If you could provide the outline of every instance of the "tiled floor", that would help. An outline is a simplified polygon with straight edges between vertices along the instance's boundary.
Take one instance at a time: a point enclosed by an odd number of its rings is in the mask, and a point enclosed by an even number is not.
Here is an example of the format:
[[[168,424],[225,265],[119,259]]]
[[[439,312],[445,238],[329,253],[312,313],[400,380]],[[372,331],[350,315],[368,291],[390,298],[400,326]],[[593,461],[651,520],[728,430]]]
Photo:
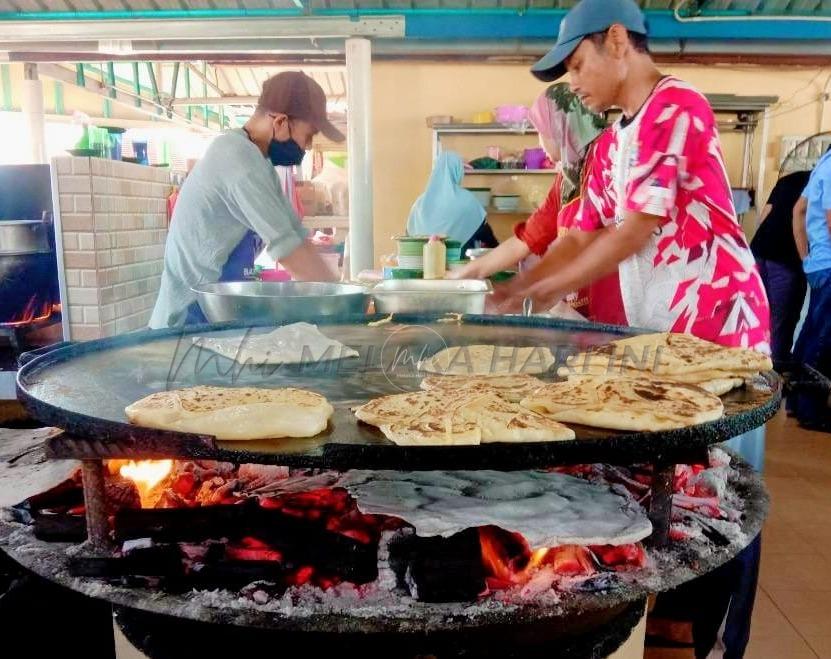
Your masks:
[[[781,412],[769,425],[767,435],[765,478],[772,499],[771,512],[763,532],[763,553],[759,586],[754,614],[751,641],[745,659],[831,659],[831,434],[804,431]],[[651,650],[647,652],[647,659],[692,659],[692,652],[684,650]]]

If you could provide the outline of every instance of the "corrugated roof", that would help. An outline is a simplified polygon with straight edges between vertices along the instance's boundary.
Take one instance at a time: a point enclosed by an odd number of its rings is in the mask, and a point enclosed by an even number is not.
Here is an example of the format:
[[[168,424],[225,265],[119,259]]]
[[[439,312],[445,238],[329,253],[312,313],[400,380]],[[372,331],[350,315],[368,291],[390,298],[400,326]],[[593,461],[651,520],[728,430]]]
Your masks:
[[[86,12],[161,11],[178,10],[193,11],[214,9],[291,10],[309,13],[324,10],[407,10],[466,9],[472,11],[503,9],[515,10],[538,9],[569,9],[577,0],[0,0],[0,12]],[[827,0],[692,0],[684,5],[684,12],[746,12],[754,14],[789,15],[831,15],[831,2]],[[676,0],[638,0],[646,10],[668,10],[673,8]]]

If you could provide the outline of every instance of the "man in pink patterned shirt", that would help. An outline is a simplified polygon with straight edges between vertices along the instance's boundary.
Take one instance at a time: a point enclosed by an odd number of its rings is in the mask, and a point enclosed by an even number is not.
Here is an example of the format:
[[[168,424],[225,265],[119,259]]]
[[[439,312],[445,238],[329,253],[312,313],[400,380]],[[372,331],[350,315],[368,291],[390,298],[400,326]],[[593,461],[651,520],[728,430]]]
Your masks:
[[[542,80],[554,80],[569,72],[572,88],[588,108],[598,112],[620,107],[624,115],[597,140],[596,155],[579,212],[578,225],[582,230],[553,248],[541,264],[502,291],[503,310],[510,308],[527,295],[550,305],[563,295],[617,269],[628,325],[656,330],[689,333],[723,345],[748,347],[769,352],[769,308],[763,284],[734,209],[714,115],[705,97],[686,83],[660,74],[647,51],[644,18],[632,0],[583,0],[564,20],[558,45],[532,69]],[[579,32],[575,38],[568,39],[569,30]]]
[[[769,351],[769,307],[762,281],[736,216],[714,116],[706,99],[689,85],[660,73],[648,53],[646,20],[634,0],[582,0],[563,18],[556,46],[531,69],[538,78],[552,82],[569,72],[571,88],[586,106],[597,113],[618,107],[624,116],[598,138],[576,223],[583,231],[572,231],[556,242],[540,264],[494,294],[498,310],[512,311],[525,296],[550,306],[569,291],[576,290],[617,269],[628,325],[654,330],[689,333],[720,344]],[[759,537],[721,569],[660,599],[649,626],[657,632],[658,619],[690,621],[696,656],[741,659],[747,646],[758,571],[761,542]],[[734,439],[745,456],[763,445],[763,439],[754,435]]]

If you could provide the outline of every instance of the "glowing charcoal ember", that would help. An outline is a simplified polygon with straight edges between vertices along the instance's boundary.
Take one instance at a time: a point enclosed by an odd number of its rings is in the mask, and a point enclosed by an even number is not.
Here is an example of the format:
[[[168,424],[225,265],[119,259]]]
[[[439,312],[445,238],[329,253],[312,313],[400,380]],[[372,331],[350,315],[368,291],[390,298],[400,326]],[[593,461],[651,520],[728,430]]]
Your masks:
[[[233,545],[229,544],[226,548],[226,557],[232,560],[253,561],[275,561],[279,562],[283,561],[283,556],[281,552],[271,549],[266,545],[258,547],[246,546],[243,541],[241,546]]]
[[[647,562],[646,552],[641,544],[629,544],[629,545],[611,546],[612,545],[588,547],[589,549],[603,566],[614,568],[620,568],[624,569],[644,567]]]
[[[549,549],[542,561],[542,565],[549,566],[553,569],[556,574],[566,576],[589,575],[593,574],[595,570],[591,556],[587,548],[573,545],[568,545]]]

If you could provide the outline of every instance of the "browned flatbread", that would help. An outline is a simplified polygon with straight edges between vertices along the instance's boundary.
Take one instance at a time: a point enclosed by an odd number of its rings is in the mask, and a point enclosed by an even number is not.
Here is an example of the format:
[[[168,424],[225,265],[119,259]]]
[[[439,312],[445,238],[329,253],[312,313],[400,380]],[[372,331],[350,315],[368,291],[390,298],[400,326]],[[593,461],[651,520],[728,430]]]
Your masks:
[[[595,347],[568,360],[571,373],[624,374],[630,370],[650,371],[655,375],[672,377],[696,373],[711,372],[700,380],[766,371],[773,367],[769,356],[749,349],[725,347],[687,334],[657,333],[631,337]]]
[[[292,388],[273,389],[244,387],[235,388],[199,386],[190,388],[160,392],[148,396],[127,407],[124,412],[131,423],[146,427],[211,435],[223,440],[247,440],[284,437],[312,437],[324,431],[334,410],[325,397],[314,392]]]
[[[612,429],[635,431],[656,431],[680,428],[718,419],[724,414],[723,404],[717,396],[693,385],[655,379],[605,376],[585,376],[546,386],[521,402],[522,406],[562,422]]]
[[[744,386],[745,382],[753,379],[758,376],[759,372],[733,373],[713,370],[667,375],[657,375],[650,371],[642,371],[630,368],[622,368],[610,373],[607,368],[596,366],[590,366],[576,374],[570,369],[564,367],[558,370],[559,375],[572,379],[589,376],[604,376],[608,375],[641,378],[645,377],[695,385],[717,395],[724,395],[737,388]]]
[[[506,400],[517,403],[544,385],[544,381],[527,374],[512,374],[510,375],[488,376],[426,376],[421,383],[421,389],[429,391],[456,392],[462,390],[483,392],[493,391]]]
[[[377,399],[356,410],[356,416],[367,423],[378,426],[389,439],[400,445],[467,445],[488,442],[510,442],[555,441],[574,438],[573,431],[559,423],[502,398],[492,391],[472,388],[451,392],[436,390],[394,395]]]
[[[433,408],[444,406],[450,408],[456,399],[463,401],[469,399],[470,394],[458,392],[449,395],[443,390],[409,392],[385,396],[374,399],[354,410],[355,416],[365,423],[379,427],[406,419],[411,419]]]

